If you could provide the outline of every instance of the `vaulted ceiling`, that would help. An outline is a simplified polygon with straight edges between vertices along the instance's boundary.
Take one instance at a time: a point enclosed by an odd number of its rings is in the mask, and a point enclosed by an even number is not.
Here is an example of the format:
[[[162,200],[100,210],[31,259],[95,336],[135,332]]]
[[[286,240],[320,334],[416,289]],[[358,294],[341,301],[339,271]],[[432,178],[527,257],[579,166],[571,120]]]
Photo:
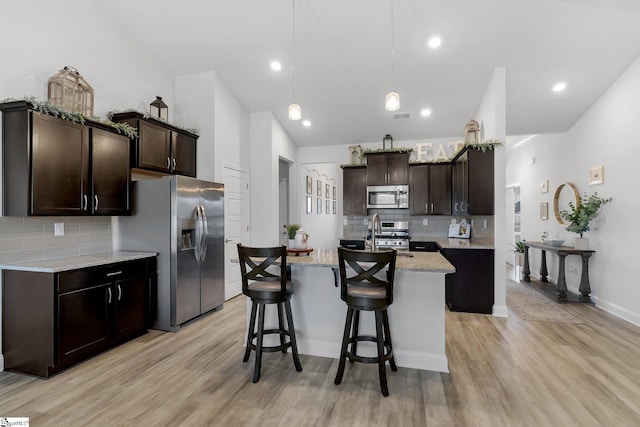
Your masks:
[[[287,118],[287,108],[292,100],[292,0],[97,0],[107,15],[163,64],[169,74],[180,76],[215,70],[249,112],[272,111],[299,146],[312,146],[380,141],[387,132],[400,140],[462,136],[463,127],[477,110],[494,67],[506,67],[507,135],[518,135],[566,131],[640,54],[640,2],[629,0],[394,0],[395,89],[401,96],[401,109],[394,113],[384,110],[384,97],[392,88],[391,0],[296,0],[295,67],[295,97],[311,127]],[[435,50],[426,46],[428,37],[439,34],[443,44]],[[555,93],[550,89],[559,80],[567,83],[566,91]],[[270,69],[270,61],[279,59],[284,67],[278,73]],[[432,109],[429,117],[419,115],[423,108]],[[394,119],[396,113],[409,113],[409,118]]]

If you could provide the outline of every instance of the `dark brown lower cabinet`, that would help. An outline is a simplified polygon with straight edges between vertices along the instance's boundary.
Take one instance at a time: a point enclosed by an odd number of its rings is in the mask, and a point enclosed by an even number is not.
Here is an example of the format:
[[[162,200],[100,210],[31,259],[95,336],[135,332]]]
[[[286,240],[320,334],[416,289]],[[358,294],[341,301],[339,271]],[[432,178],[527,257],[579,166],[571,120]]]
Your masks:
[[[491,314],[494,302],[494,249],[443,249],[443,256],[456,268],[456,272],[445,275],[446,299],[447,305],[451,311]]]
[[[156,258],[150,258],[53,273],[10,270],[3,270],[3,345],[5,370],[47,378],[84,360],[134,337],[146,333],[150,316],[150,296],[156,284]]]

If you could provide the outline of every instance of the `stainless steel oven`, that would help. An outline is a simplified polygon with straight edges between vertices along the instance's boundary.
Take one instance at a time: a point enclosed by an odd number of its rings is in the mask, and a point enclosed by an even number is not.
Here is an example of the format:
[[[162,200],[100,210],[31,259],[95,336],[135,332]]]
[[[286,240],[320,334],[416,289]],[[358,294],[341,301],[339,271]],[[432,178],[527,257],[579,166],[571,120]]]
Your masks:
[[[408,185],[387,185],[383,186],[367,186],[367,208],[391,208],[395,209],[408,208],[409,206]]]

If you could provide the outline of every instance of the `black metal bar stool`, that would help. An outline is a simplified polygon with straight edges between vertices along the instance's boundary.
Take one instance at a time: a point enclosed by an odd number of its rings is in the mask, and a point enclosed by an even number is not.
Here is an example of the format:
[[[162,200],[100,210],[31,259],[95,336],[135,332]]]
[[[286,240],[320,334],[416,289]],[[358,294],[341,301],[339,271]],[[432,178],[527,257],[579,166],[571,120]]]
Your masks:
[[[256,354],[253,382],[257,383],[260,377],[262,353],[281,351],[286,354],[288,348],[291,348],[295,367],[298,372],[302,371],[296,344],[295,333],[291,311],[290,300],[293,290],[292,282],[287,279],[286,246],[258,248],[245,246],[237,244],[241,273],[243,294],[251,298],[252,306],[248,330],[246,347],[243,362],[248,362],[251,350],[255,350]],[[264,329],[265,308],[266,304],[277,304],[278,328]],[[263,339],[265,334],[280,334],[280,345],[270,346],[263,346]],[[283,308],[286,312],[287,329],[284,325]],[[256,314],[258,314],[258,328],[255,332]]]
[[[396,256],[395,250],[372,252],[368,252],[338,248],[340,277],[341,299],[346,302],[348,308],[343,337],[338,370],[334,383],[337,385],[341,383],[347,357],[351,362],[378,363],[381,391],[385,398],[389,394],[388,390],[385,365],[388,360],[392,371],[398,371],[394,358],[387,309],[393,303],[393,290]],[[361,310],[375,312],[376,336],[358,335],[359,315]],[[377,342],[377,357],[357,356],[357,344],[361,341]],[[347,350],[351,343],[351,351]]]

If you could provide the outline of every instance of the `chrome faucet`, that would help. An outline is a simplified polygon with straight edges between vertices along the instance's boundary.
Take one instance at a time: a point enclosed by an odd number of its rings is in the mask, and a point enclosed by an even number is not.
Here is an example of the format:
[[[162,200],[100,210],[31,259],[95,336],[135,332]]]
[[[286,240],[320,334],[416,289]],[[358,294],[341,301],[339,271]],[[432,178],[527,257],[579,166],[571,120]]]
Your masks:
[[[372,250],[374,253],[377,249],[376,239],[376,235],[382,233],[382,227],[380,218],[378,213],[374,213],[372,217]]]

